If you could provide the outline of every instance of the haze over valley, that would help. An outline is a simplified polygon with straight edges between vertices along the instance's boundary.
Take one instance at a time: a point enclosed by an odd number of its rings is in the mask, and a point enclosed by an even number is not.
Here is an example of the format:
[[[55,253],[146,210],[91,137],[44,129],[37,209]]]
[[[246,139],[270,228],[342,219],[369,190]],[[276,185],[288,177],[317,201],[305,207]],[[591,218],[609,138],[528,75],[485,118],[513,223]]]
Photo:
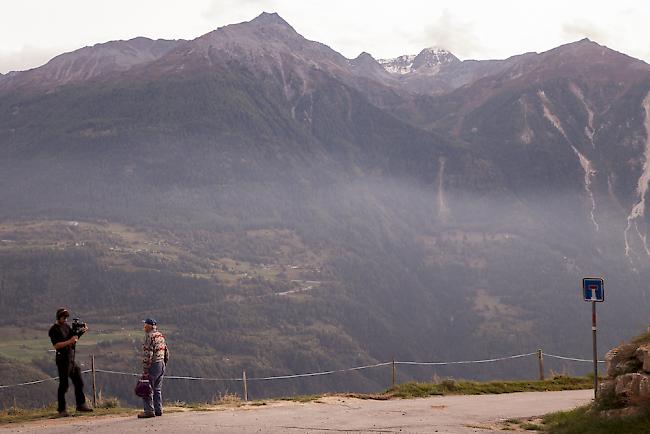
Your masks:
[[[591,355],[590,306],[581,299],[581,277],[604,276],[607,301],[599,306],[599,346],[601,353],[647,326],[650,255],[646,201],[650,169],[650,65],[586,38],[542,53],[525,53],[501,60],[461,60],[444,48],[428,48],[393,59],[376,60],[369,52],[350,60],[322,43],[306,39],[276,13],[263,13],[251,21],[225,26],[191,40],[135,39],[102,43],[59,55],[40,68],[0,75],[0,329],[6,337],[0,363],[3,384],[55,375],[46,332],[58,306],[65,305],[89,323],[92,331],[80,341],[80,355],[94,354],[103,369],[137,370],[141,319],[154,315],[166,332],[172,352],[170,374],[228,378],[239,377],[244,368],[251,377],[341,369],[396,359],[426,361],[476,360],[544,350],[581,359]],[[390,372],[376,369],[329,377],[251,384],[251,395],[261,397],[332,391],[377,391],[389,386]],[[475,367],[403,368],[399,380],[428,379],[433,375],[483,379],[536,377],[535,361],[528,359]],[[167,383],[169,399],[196,401],[212,399],[217,393],[239,392],[240,384]],[[131,402],[131,378],[100,378],[103,393]],[[16,394],[21,403],[50,403],[55,394],[45,387]],[[548,360],[550,370],[584,374],[590,365]],[[14,396],[0,390],[0,406]]]

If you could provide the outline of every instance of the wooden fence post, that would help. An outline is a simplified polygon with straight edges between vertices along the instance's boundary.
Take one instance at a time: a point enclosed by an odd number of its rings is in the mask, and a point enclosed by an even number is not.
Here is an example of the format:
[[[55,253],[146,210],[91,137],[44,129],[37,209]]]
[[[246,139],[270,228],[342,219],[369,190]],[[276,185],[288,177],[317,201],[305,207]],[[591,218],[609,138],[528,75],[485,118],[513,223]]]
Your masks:
[[[244,399],[247,403],[248,400],[248,396],[247,383],[246,371],[244,370],[243,370],[243,385],[244,395]]]
[[[393,357],[392,364],[392,386],[394,389],[396,382],[396,369],[395,360]]]
[[[92,381],[93,403],[93,407],[97,407],[97,403],[96,382],[96,378],[95,361],[95,357],[93,353],[91,356],[91,361]]]
[[[542,382],[545,378],[544,373],[543,352],[542,349],[538,349],[537,353],[538,357],[539,365],[539,378]]]

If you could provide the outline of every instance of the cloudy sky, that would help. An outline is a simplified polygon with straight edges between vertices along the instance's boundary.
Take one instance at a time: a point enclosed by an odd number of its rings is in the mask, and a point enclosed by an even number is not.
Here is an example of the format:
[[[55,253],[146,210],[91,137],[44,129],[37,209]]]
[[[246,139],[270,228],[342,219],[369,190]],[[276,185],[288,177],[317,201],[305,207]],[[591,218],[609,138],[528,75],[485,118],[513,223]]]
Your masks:
[[[3,2],[0,14],[0,73],[31,68],[42,65],[57,54],[101,42],[144,36],[154,39],[192,39],[224,25],[250,20],[264,11],[278,13],[306,38],[323,42],[349,58],[355,57],[364,50],[378,58],[395,57],[402,54],[415,54],[424,47],[436,46],[448,49],[462,59],[498,59],[531,51],[539,52],[586,37],[614,49],[650,62],[650,3],[634,0],[547,0],[543,1],[509,0],[267,0],[82,0],[23,0]]]

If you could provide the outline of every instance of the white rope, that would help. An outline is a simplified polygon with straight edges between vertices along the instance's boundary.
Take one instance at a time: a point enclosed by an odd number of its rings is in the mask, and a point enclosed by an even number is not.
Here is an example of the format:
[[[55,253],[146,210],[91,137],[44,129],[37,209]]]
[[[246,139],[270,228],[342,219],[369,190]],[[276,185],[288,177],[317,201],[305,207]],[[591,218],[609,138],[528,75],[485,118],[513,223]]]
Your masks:
[[[346,372],[367,369],[377,367],[390,365],[393,362],[384,362],[376,364],[361,366],[351,368],[335,370],[312,373],[296,374],[290,375],[276,376],[266,377],[248,378],[247,381],[265,380],[288,379],[305,377],[326,375],[330,374]]]
[[[38,384],[59,379],[58,375],[57,377],[52,377],[44,379],[21,383],[9,385],[0,385],[0,389],[8,388],[13,387],[24,386]],[[80,373],[84,373],[91,372],[91,370],[85,370]]]
[[[50,378],[22,383],[9,385],[0,385],[0,389],[8,388],[13,387],[30,385],[42,383],[49,381],[56,380],[59,378],[57,377],[52,377]]]
[[[165,375],[164,378],[167,379],[177,379],[190,380],[211,381],[243,381],[243,378],[205,378],[201,377],[179,376],[169,376]]]
[[[584,359],[568,357],[555,355],[546,353],[541,353],[545,356],[558,359],[565,360],[581,362],[587,362],[592,363],[594,359]],[[599,360],[596,362],[601,363],[605,363],[605,361]]]
[[[258,381],[267,380],[286,379],[325,375],[367,369],[377,367],[390,365],[392,362],[386,362],[370,365],[360,366],[351,368],[311,373],[295,374],[278,376],[262,377],[257,377],[247,378],[247,381]],[[179,379],[190,380],[213,381],[243,381],[243,378],[212,378],[183,376],[169,376],[165,375],[165,379]],[[99,372],[113,374],[135,376],[139,376],[140,374],[116,371],[96,369],[96,372]]]
[[[177,379],[192,380],[215,381],[242,381],[242,378],[208,378],[202,377],[180,376],[171,376],[165,375],[164,378],[167,379]],[[131,376],[135,376],[138,377],[142,375],[142,374],[126,372],[108,370],[96,369],[96,372],[112,374]]]
[[[531,356],[537,354],[537,352],[531,352],[533,353],[522,354],[498,358],[479,360],[462,361],[442,362],[424,362],[402,361],[395,361],[395,364],[412,365],[442,365],[465,364],[474,364],[494,362],[507,360],[514,359]]]
[[[128,372],[124,372],[108,370],[99,369],[95,369],[95,372],[103,373],[120,375],[135,376],[140,376],[141,374],[132,373]]]

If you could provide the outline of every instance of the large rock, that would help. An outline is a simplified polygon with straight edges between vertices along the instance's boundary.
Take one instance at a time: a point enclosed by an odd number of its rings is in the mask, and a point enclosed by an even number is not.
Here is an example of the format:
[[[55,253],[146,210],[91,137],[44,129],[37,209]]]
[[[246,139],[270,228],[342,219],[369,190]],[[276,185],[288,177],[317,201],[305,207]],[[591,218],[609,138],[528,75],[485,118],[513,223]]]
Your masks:
[[[641,374],[643,375],[640,381],[639,386],[639,400],[642,402],[650,402],[650,375]]]
[[[650,402],[650,375],[638,373],[628,373],[617,377],[615,381],[615,394],[619,402],[631,405],[637,405]]]
[[[617,398],[615,391],[616,379],[609,379],[599,382],[597,396],[598,406],[602,408],[608,408],[619,404],[618,396]]]
[[[639,392],[639,386],[641,378],[641,374],[635,373],[630,373],[621,375],[616,378],[615,385],[615,393],[620,402],[627,404],[631,404],[634,399],[633,397],[638,396]]]
[[[642,367],[643,371],[650,373],[650,344],[643,344],[635,351],[634,355],[637,360],[642,363]]]
[[[614,348],[606,353],[605,358],[607,369],[607,373],[608,377],[613,378],[619,375],[636,372],[640,368],[642,363],[634,356],[638,346],[634,344],[623,344]]]
[[[624,343],[609,351],[605,356],[608,379],[600,383],[598,392],[596,409],[603,415],[618,416],[634,414],[640,409],[650,406],[650,343],[646,342],[629,343]]]
[[[598,391],[597,395],[599,399],[605,397],[613,397],[615,394],[615,388],[616,380],[612,379],[613,380],[607,380],[599,382],[598,387]]]

